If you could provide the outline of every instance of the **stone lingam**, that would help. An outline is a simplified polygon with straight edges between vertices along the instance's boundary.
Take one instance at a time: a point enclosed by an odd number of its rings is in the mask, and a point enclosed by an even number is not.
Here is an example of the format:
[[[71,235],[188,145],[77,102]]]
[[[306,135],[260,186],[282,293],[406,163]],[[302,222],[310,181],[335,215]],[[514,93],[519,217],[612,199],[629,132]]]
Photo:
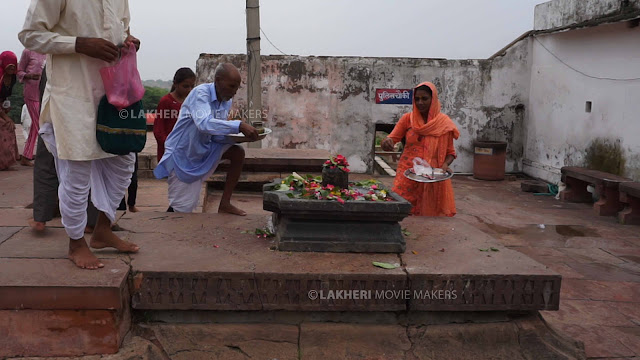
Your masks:
[[[397,194],[384,187],[379,181],[373,179],[356,183],[348,182],[348,162],[339,155],[328,160],[323,167],[323,177],[301,176],[295,173],[284,179],[277,179],[263,187],[263,209],[272,212],[277,248],[282,251],[341,252],[402,253],[405,249],[405,242],[399,222],[410,214],[411,204]],[[348,188],[340,187],[330,182],[341,182],[348,184]],[[335,170],[343,172],[337,174]],[[324,176],[328,172],[330,177]]]

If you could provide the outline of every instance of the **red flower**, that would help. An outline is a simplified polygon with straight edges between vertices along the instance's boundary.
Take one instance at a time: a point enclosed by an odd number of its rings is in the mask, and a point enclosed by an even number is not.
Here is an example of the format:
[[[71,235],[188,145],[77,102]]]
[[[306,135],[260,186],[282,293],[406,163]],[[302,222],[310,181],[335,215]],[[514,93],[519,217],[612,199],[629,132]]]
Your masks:
[[[338,197],[336,199],[339,203],[344,204],[345,202],[342,198]]]

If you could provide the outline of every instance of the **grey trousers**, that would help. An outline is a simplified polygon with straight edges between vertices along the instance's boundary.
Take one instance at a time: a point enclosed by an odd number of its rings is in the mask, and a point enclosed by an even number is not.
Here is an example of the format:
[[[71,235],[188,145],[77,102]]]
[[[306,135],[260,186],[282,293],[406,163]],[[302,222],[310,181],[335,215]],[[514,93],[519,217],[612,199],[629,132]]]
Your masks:
[[[59,184],[53,156],[47,149],[41,136],[38,135],[37,149],[35,154],[33,182],[34,186],[33,191],[33,217],[36,222],[47,222],[51,220],[59,214],[58,203],[58,190]],[[87,212],[87,226],[95,227],[98,215],[98,211],[93,204],[92,201],[88,201]]]

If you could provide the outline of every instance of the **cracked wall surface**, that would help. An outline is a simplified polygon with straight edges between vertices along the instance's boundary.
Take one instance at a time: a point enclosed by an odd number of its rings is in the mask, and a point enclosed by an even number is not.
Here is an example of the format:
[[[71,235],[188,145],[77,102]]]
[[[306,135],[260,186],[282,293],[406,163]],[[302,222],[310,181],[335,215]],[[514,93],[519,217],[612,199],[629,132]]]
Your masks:
[[[411,110],[411,106],[375,104],[375,91],[379,88],[411,88],[424,81],[434,81],[439,91],[444,113],[448,114],[461,130],[461,137],[455,144],[459,155],[452,168],[457,172],[471,172],[473,167],[473,142],[476,138],[509,141],[506,168],[508,172],[521,171],[521,159],[524,146],[523,139],[525,115],[528,102],[530,42],[526,40],[509,49],[506,55],[495,60],[452,60],[396,58],[266,56],[262,58],[263,107],[265,112],[265,126],[272,129],[274,133],[263,141],[263,148],[322,149],[345,155],[355,172],[372,172],[374,162],[373,155],[375,124],[395,124],[403,114]],[[246,109],[246,55],[202,55],[197,63],[198,83],[213,81],[213,72],[218,63],[228,61],[239,67],[243,76],[243,85],[234,99],[235,109]]]
[[[534,30],[546,30],[572,26],[589,25],[601,19],[611,18],[617,16],[623,16],[640,11],[640,0],[555,0],[537,5],[535,9],[534,26]]]

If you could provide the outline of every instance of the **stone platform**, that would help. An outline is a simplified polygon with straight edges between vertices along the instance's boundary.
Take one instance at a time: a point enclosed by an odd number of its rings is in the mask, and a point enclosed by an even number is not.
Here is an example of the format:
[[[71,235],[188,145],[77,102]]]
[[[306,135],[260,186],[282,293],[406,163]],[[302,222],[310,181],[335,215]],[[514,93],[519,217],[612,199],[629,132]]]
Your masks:
[[[421,310],[435,311],[532,310],[554,310],[558,308],[561,276],[518,252],[505,248],[491,237],[456,219],[407,218],[402,224],[408,235],[406,254],[354,254],[292,253],[275,251],[272,239],[242,233],[266,226],[268,216],[255,214],[244,217],[220,214],[176,214],[140,213],[124,216],[119,222],[120,226],[137,232],[131,237],[145,250],[131,256],[131,273],[133,281],[133,309],[150,310],[237,310],[342,311],[398,311]],[[311,299],[309,293],[313,291],[329,294],[329,290],[350,290],[410,292],[456,291],[456,299],[414,299],[401,296],[366,299]],[[371,265],[375,261],[402,265],[392,271]],[[493,248],[498,251],[482,251]]]
[[[119,235],[141,245],[141,253],[123,256],[104,249],[96,253],[105,260],[105,268],[97,271],[78,270],[66,259],[66,236],[62,228],[48,229],[45,237],[37,237],[28,229],[6,227],[0,245],[3,260],[0,264],[0,332],[12,335],[0,338],[0,356],[73,355],[112,353],[117,350],[130,324],[129,302],[133,310],[144,311],[203,310],[225,312],[278,312],[364,312],[368,313],[437,311],[458,312],[515,312],[558,309],[561,276],[522,254],[504,247],[493,238],[463,221],[454,218],[434,219],[410,217],[400,223],[405,230],[407,249],[405,254],[312,253],[274,251],[274,240],[247,233],[266,226],[269,216],[267,212],[257,213],[255,201],[246,217],[222,214],[182,214],[155,212],[126,214],[117,222],[125,231]],[[372,265],[373,261],[399,265],[394,269],[383,269]]]

